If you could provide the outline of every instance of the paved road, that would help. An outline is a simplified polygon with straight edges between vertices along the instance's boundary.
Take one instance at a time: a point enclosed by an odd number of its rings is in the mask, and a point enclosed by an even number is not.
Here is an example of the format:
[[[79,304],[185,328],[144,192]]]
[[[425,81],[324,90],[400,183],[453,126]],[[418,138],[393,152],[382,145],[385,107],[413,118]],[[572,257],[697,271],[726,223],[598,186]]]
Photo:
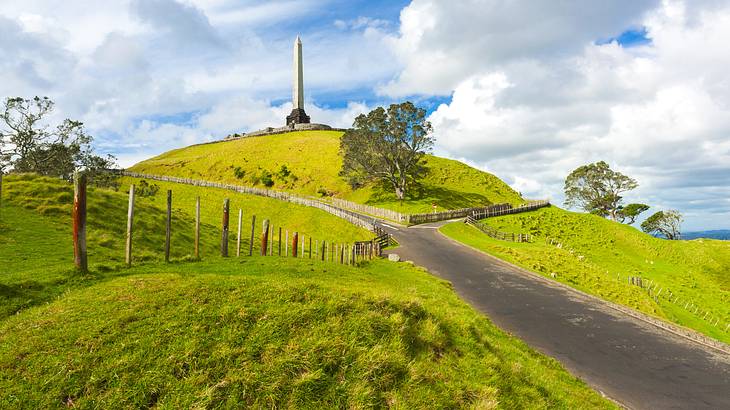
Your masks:
[[[457,292],[501,328],[517,336],[533,347],[557,359],[571,372],[608,397],[629,408],[644,409],[730,409],[730,355],[720,353],[626,315],[597,300],[525,272],[518,268],[450,240],[436,230],[441,223],[408,228],[384,226],[402,245],[393,252],[426,268],[436,275],[452,282]]]

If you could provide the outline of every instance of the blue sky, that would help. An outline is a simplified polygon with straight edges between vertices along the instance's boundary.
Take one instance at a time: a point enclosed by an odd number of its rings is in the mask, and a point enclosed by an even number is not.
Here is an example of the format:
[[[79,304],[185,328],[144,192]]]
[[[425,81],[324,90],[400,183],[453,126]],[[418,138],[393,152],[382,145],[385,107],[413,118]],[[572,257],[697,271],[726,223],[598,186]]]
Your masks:
[[[626,196],[628,201],[649,203],[653,210],[678,209],[686,215],[685,229],[730,228],[730,43],[730,2],[711,0],[641,0],[544,2],[487,0],[440,1],[226,0],[67,0],[30,0],[0,3],[0,96],[48,95],[58,103],[56,118],[71,117],[85,122],[99,150],[116,155],[124,166],[174,148],[283,123],[291,107],[291,59],[294,37],[303,36],[306,108],[313,120],[345,128],[359,114],[378,106],[409,99],[428,109],[437,140],[434,152],[494,173],[527,196],[562,202],[562,183],[568,172],[584,163],[603,160],[639,181],[640,188]]]

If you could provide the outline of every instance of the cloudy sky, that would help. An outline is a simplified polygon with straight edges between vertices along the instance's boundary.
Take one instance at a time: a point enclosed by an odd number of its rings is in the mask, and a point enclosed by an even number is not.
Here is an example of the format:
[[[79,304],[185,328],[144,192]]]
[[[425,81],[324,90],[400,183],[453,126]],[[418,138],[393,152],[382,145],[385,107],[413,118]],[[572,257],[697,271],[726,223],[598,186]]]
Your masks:
[[[653,210],[676,208],[686,215],[685,230],[730,228],[730,0],[645,1],[641,0],[536,2],[493,0],[336,1],[180,0],[0,0],[0,97],[48,95],[59,104],[55,116],[83,120],[96,139],[96,149],[116,155],[123,166],[176,147],[270,126],[280,126],[291,107],[291,46],[298,33],[303,38],[307,111],[314,121],[346,127],[356,115],[376,106],[411,99],[429,110],[437,139],[436,154],[464,161],[498,175],[526,196],[562,202],[562,181],[571,170],[584,163],[605,160],[617,169],[638,179],[641,186],[626,199],[654,205]]]

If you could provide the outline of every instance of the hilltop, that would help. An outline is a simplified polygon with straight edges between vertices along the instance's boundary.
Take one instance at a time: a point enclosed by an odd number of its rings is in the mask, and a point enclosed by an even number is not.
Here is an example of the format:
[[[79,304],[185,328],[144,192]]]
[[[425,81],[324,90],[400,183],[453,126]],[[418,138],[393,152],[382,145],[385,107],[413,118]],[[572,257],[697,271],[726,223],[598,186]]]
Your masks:
[[[390,190],[371,185],[353,190],[339,174],[342,164],[342,159],[339,153],[339,142],[343,131],[299,131],[280,134],[250,137],[191,146],[170,151],[139,163],[129,169],[134,172],[199,179],[233,184],[266,187],[267,180],[272,189],[286,191],[311,196],[331,196],[407,213],[432,212],[434,202],[439,210],[480,206],[505,202],[516,204],[523,202],[519,194],[494,175],[478,170],[460,162],[430,155],[426,155],[426,165],[429,171],[418,188],[401,204]]]
[[[534,236],[532,243],[515,243],[493,239],[470,226],[463,224],[450,224],[442,228],[442,232],[451,237],[520,266],[600,297],[696,330],[724,342],[730,341],[730,335],[724,327],[730,322],[730,276],[727,271],[730,264],[730,242],[714,240],[670,241],[648,235],[631,226],[611,221],[595,215],[571,212],[553,206],[527,213],[489,218],[482,222],[505,233],[527,233]],[[629,277],[641,278],[643,287],[629,283]]]

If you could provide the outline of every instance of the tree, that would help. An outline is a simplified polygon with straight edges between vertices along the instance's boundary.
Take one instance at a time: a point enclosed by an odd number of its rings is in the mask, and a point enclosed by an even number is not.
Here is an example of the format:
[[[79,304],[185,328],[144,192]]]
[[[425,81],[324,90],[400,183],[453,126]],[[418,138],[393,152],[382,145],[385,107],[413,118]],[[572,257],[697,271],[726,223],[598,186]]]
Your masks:
[[[105,157],[95,155],[91,147],[92,137],[86,133],[82,122],[66,119],[54,128],[47,125],[42,121],[54,110],[54,102],[47,97],[35,97],[31,100],[18,97],[6,99],[0,114],[0,171],[11,169],[16,172],[33,172],[43,175],[56,176],[71,180],[74,170],[86,169],[91,179],[102,185],[114,185],[108,174],[103,176],[101,171],[114,167],[114,157],[109,155]]]
[[[391,185],[398,199],[403,200],[408,190],[409,185],[418,180],[425,170],[422,159],[425,154],[433,146],[432,125],[425,119],[426,111],[409,102],[390,105],[387,110],[382,107],[378,107],[366,115],[362,114],[355,119],[353,127],[344,134],[341,140],[340,149],[343,159],[341,175],[347,177],[352,187],[357,187],[370,180],[379,180]]]
[[[619,208],[623,199],[621,194],[636,188],[638,184],[634,179],[612,170],[606,162],[601,161],[593,164],[584,165],[574,170],[566,179],[564,189],[566,198],[564,203],[570,207],[578,206],[588,212],[617,220]]]
[[[641,225],[643,231],[650,234],[659,234],[663,235],[670,240],[675,240],[680,239],[681,232],[680,231],[681,224],[683,220],[682,214],[675,210],[669,210],[667,211],[659,211],[647,218]]]
[[[634,224],[638,216],[650,208],[648,205],[642,204],[633,203],[625,206],[619,206],[619,209],[617,211],[617,217],[619,222],[630,224],[628,225]]]

